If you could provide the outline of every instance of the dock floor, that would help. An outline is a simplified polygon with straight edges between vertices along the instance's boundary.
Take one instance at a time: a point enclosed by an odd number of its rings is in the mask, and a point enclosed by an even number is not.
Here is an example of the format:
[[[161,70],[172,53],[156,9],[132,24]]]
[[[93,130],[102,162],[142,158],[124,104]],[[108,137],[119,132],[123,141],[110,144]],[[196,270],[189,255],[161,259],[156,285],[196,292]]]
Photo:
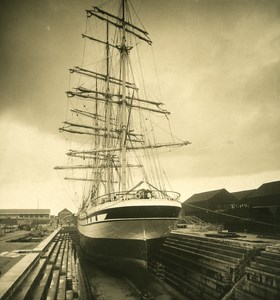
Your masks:
[[[280,241],[275,239],[260,238],[252,234],[219,233],[192,228],[173,230],[156,255],[150,258],[147,265],[149,270],[147,274],[149,291],[145,290],[140,293],[132,279],[110,274],[98,268],[83,258],[77,243],[77,228],[59,228],[39,243],[8,243],[7,240],[15,237],[11,234],[0,241],[0,246],[4,244],[1,259],[10,259],[14,264],[10,270],[2,274],[0,282],[0,300],[19,299],[105,299],[141,299],[150,299],[151,295],[155,299],[184,299],[193,300],[208,299],[212,300],[221,299],[241,300],[246,299],[273,300],[280,299]],[[143,292],[147,293],[147,297],[143,298]],[[16,237],[24,233],[17,232]],[[17,253],[22,249],[21,254]]]

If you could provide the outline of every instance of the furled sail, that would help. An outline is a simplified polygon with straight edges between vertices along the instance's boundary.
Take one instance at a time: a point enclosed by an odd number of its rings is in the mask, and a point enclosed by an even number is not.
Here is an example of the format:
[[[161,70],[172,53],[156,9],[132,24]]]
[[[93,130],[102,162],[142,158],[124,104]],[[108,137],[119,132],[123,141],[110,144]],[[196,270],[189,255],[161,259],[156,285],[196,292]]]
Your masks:
[[[87,22],[85,31],[82,35],[85,45],[85,49],[82,64],[69,69],[71,85],[66,93],[69,111],[65,120],[59,130],[67,136],[71,135],[77,139],[76,147],[67,152],[69,165],[55,167],[59,170],[64,170],[68,172],[65,179],[84,184],[83,193],[84,202],[90,205],[92,197],[97,197],[114,193],[124,193],[131,190],[140,182],[144,181],[164,191],[165,185],[158,156],[158,149],[179,147],[188,145],[190,142],[177,139],[170,133],[169,140],[157,142],[157,138],[165,138],[169,130],[160,132],[161,127],[157,123],[164,121],[169,125],[167,116],[171,113],[162,107],[163,103],[155,98],[150,98],[144,85],[146,78],[151,78],[147,72],[144,76],[140,58],[142,49],[146,54],[152,42],[147,31],[140,25],[133,23],[132,18],[133,12],[126,1],[122,1],[115,14],[107,11],[104,7],[96,7],[86,10]],[[136,58],[137,64],[133,63],[131,57]]]

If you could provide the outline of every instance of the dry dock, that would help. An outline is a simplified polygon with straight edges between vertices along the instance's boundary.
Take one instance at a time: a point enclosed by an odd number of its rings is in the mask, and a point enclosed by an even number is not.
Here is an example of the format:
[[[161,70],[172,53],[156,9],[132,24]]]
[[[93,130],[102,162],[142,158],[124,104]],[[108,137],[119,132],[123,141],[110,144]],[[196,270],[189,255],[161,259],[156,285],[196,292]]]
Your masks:
[[[280,299],[280,241],[264,239],[260,239],[253,235],[229,236],[231,234],[195,233],[182,230],[172,232],[156,256],[150,262],[150,271],[159,276],[165,281],[191,299],[207,299],[211,300],[218,299],[255,299],[268,299],[273,300]]]
[[[78,250],[75,230],[63,228],[55,231],[28,253],[7,272],[0,277],[0,299],[95,299],[118,299],[174,299],[178,300],[189,299],[280,299],[280,241],[259,239],[253,236],[239,236],[221,235],[198,232],[192,232],[186,229],[173,231],[167,239],[155,257],[151,258],[148,263],[147,283],[147,291],[139,290],[137,284],[124,276],[101,270],[83,259]]]
[[[22,254],[20,252],[31,250],[40,243],[37,237],[35,239],[31,238],[31,233],[27,231],[21,230],[19,231],[9,232],[4,235],[0,237],[0,275],[3,275],[7,271],[22,258]],[[17,240],[17,242],[13,241]],[[39,239],[42,240],[42,238]]]

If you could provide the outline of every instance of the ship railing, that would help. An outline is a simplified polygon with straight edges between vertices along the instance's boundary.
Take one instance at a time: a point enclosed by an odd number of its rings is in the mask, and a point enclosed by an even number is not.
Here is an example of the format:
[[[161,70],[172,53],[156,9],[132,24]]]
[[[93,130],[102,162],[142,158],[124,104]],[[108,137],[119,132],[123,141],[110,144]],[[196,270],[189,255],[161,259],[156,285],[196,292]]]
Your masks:
[[[179,193],[172,191],[165,191],[146,189],[140,189],[142,190],[133,191],[119,192],[115,192],[106,194],[94,199],[94,200],[93,204],[97,205],[107,203],[105,202],[110,202],[126,200],[145,199],[165,199],[173,201],[179,201],[180,195]]]

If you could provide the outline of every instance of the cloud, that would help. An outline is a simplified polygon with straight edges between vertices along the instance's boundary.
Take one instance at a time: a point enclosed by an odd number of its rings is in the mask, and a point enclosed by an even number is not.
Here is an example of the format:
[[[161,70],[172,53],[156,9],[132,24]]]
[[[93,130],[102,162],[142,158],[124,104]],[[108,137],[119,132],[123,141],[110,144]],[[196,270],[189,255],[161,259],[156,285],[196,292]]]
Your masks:
[[[0,89],[0,116],[4,113],[12,114],[17,119],[46,131],[54,131],[59,125],[59,121],[65,110],[65,92],[68,88],[69,83],[68,68],[80,62],[82,55],[82,43],[76,46],[73,42],[74,37],[77,41],[84,28],[83,11],[79,8],[81,18],[75,18],[76,14],[71,9],[76,8],[77,4],[73,4],[69,7],[65,1],[37,1],[33,0],[28,2],[16,1],[17,5],[6,2],[2,8],[1,13],[2,30],[0,31],[2,43],[0,55],[1,60]]]
[[[32,126],[28,126],[13,119],[9,115],[5,115],[0,122],[0,131],[2,132],[0,150],[0,163],[1,167],[0,172],[0,200],[1,207],[9,208],[23,206],[31,208],[37,206],[37,199],[40,203],[40,207],[51,208],[52,212],[63,209],[65,207],[70,207],[73,211],[74,207],[71,196],[67,191],[67,185],[63,179],[63,174],[59,174],[53,169],[57,165],[61,165],[65,159],[64,155],[65,149],[65,143],[60,140],[57,134],[42,134],[39,129]]]
[[[211,178],[215,183],[222,178],[230,178],[232,185],[246,176],[257,179],[254,174],[265,174],[262,179],[270,172],[278,177],[280,141],[279,137],[280,95],[280,1],[239,0],[235,1],[206,0],[196,1],[181,1],[146,0],[136,3],[136,7],[154,42],[154,53],[163,101],[166,109],[172,112],[170,118],[174,134],[182,139],[193,141],[191,145],[163,155],[163,164],[169,177],[176,181],[193,179],[204,183],[206,187]],[[32,196],[32,183],[41,188],[45,200],[53,179],[52,167],[61,163],[64,152],[60,137],[56,135],[66,109],[66,98],[64,93],[68,88],[68,68],[81,63],[83,50],[83,42],[80,36],[84,29],[84,9],[92,5],[91,0],[77,1],[21,1],[11,3],[5,0],[0,13],[0,30],[2,45],[0,52],[1,66],[0,82],[1,172],[2,183],[0,193],[8,197],[8,188],[18,189],[28,197],[28,190]],[[151,96],[156,94],[157,78],[150,72],[144,73],[151,85]],[[153,60],[147,61],[148,68],[152,66]],[[14,199],[19,197],[20,193],[14,193]],[[46,190],[42,185],[46,180]]]
[[[39,129],[32,126],[28,126],[15,120],[8,115],[5,115],[0,122],[0,129],[2,133],[0,150],[1,152],[0,162],[1,160],[0,180],[2,184],[13,182],[17,182],[30,181],[34,183],[47,181],[52,175],[55,164],[63,157],[64,143],[60,141],[57,134],[43,134]]]
[[[252,189],[256,189],[264,183],[278,180],[280,176],[280,170],[273,172],[262,172],[249,175],[222,176],[218,177],[207,176],[203,177],[193,177],[193,176],[181,178],[173,180],[172,185],[172,189],[180,191],[181,195],[181,201],[184,201],[194,194],[203,192],[225,188],[230,192],[235,192],[239,191]]]
[[[170,38],[161,40],[162,45],[159,55],[164,56],[164,63],[160,67],[162,71],[162,81],[167,83],[164,87],[162,94],[172,101],[174,131],[181,137],[185,136],[194,143],[190,146],[168,160],[167,166],[171,175],[179,177],[188,174],[195,176],[223,176],[243,174],[251,174],[268,170],[279,170],[280,166],[277,159],[280,148],[279,138],[280,80],[279,74],[280,44],[279,2],[243,1],[217,1],[208,5],[204,0],[195,4],[188,2],[193,10],[188,12],[185,19],[176,18],[179,26],[174,27],[166,25]],[[175,170],[171,169],[179,159],[185,167]],[[163,43],[168,43],[169,47],[163,48]]]

